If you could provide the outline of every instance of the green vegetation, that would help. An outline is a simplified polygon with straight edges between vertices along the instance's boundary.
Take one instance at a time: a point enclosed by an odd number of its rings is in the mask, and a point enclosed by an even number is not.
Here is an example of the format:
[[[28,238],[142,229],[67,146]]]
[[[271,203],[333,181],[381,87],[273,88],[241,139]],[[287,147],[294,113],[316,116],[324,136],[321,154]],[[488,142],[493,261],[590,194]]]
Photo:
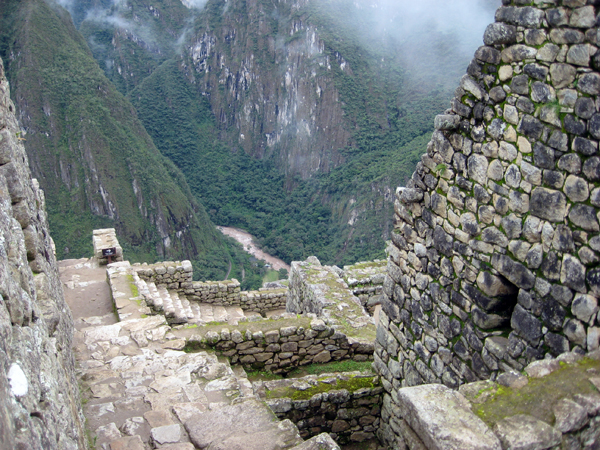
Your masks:
[[[277,280],[281,279],[281,275],[279,271],[273,270],[268,270],[266,274],[263,278],[263,283],[279,281]]]
[[[141,259],[152,261],[163,255],[162,237],[158,229],[158,222],[171,233],[172,243],[164,257],[182,257],[201,254],[212,247],[222,246],[217,231],[199,223],[210,223],[203,209],[194,202],[181,174],[172,163],[158,152],[136,116],[131,105],[106,78],[91,55],[83,38],[73,27],[66,12],[59,8],[53,9],[43,0],[14,1],[2,2],[1,53],[6,64],[13,95],[22,115],[28,118],[25,144],[33,170],[47,196],[49,219],[59,258],[90,256],[91,229],[98,226],[115,226],[125,248],[131,251],[126,257],[135,261]],[[174,238],[175,231],[188,226],[188,230],[179,241]]]
[[[372,376],[358,375],[352,375],[339,379],[335,379],[335,383],[331,378],[327,377],[319,380],[317,384],[305,390],[301,390],[291,387],[284,387],[272,390],[266,390],[266,396],[268,399],[273,398],[290,398],[293,400],[307,400],[319,393],[328,392],[335,390],[340,390],[344,389],[353,392],[363,388],[372,388],[378,386],[378,379]]]
[[[283,379],[283,375],[273,373],[269,371],[253,370],[246,370],[248,380],[252,382],[259,381],[268,381],[272,380]]]
[[[348,359],[322,364],[313,364],[297,367],[285,374],[275,374],[269,371],[261,370],[246,370],[249,381],[256,381],[260,380],[264,381],[287,378],[297,378],[309,375],[318,375],[328,373],[361,372],[372,372],[371,361],[359,362]]]
[[[488,424],[492,426],[503,418],[519,414],[527,414],[552,425],[555,418],[551,407],[563,398],[570,398],[576,394],[598,393],[597,389],[589,380],[589,370],[600,371],[600,362],[589,359],[585,359],[573,365],[565,365],[560,369],[542,378],[530,378],[528,383],[524,388],[514,389],[498,385],[494,389],[494,393],[485,392],[489,397],[485,402],[479,405],[474,405],[474,412]]]
[[[288,377],[295,377],[307,375],[317,375],[325,373],[352,372],[357,371],[364,372],[368,372],[372,371],[371,361],[360,362],[348,359],[345,360],[338,361],[322,364],[313,364],[300,367],[297,368],[288,374]]]

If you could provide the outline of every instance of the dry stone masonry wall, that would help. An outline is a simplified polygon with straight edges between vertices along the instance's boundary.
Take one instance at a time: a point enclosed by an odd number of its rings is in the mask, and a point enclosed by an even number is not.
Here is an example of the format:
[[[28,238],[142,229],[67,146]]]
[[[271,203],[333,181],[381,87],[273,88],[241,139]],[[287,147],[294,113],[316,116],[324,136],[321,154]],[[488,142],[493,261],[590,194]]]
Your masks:
[[[133,268],[141,279],[152,282],[159,286],[164,285],[169,289],[185,294],[189,300],[219,306],[239,306],[245,311],[256,312],[263,314],[276,309],[284,309],[287,299],[287,288],[283,287],[267,288],[262,288],[256,291],[241,291],[239,281],[235,279],[219,281],[193,281],[193,268],[189,261],[181,262],[164,262],[153,264],[135,264]]]
[[[248,368],[265,370],[275,373],[286,373],[297,367],[315,363],[325,363],[347,359],[362,362],[373,359],[374,342],[363,342],[346,335],[312,315],[312,318],[290,318],[285,314],[283,320],[265,320],[251,324],[242,324],[235,328],[222,328],[219,332],[211,329],[202,334],[196,333],[189,338],[189,343],[193,346],[197,344],[202,346],[216,349],[221,355],[229,358],[232,364],[241,364]]]
[[[386,260],[376,260],[367,262],[360,262],[350,266],[344,266],[342,277],[352,291],[355,296],[359,298],[361,303],[370,315],[373,315],[376,308],[381,302],[381,297],[386,270]]]
[[[3,449],[67,449],[85,448],[85,435],[72,351],[73,325],[70,311],[64,300],[46,216],[44,195],[30,173],[25,151],[20,140],[20,132],[15,115],[15,108],[10,98],[8,83],[0,59],[0,442]]]
[[[401,387],[440,382],[452,388],[481,379],[495,380],[501,373],[524,368],[534,360],[571,351],[582,353],[598,349],[600,337],[598,298],[600,291],[600,156],[597,149],[600,136],[600,62],[597,2],[582,0],[504,0],[496,15],[496,22],[485,29],[484,44],[476,52],[446,113],[436,117],[433,137],[407,186],[397,190],[395,230],[392,234],[376,348],[375,363],[388,396],[383,408],[389,418],[399,406],[397,392]]]
[[[281,420],[288,419],[297,425],[301,436],[306,439],[326,431],[339,443],[361,442],[374,438],[378,428],[383,389],[378,384],[378,378],[368,373],[350,372],[342,374],[311,375],[297,379],[285,379],[254,383],[254,391],[260,399],[264,400]]]

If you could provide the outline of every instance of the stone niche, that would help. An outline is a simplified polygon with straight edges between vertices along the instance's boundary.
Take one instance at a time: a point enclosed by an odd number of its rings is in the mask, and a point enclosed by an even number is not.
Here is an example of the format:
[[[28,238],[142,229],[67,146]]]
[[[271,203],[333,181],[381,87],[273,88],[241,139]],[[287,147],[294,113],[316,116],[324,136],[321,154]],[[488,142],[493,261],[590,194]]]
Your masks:
[[[600,136],[600,57],[596,2],[581,0],[516,1],[505,0],[484,35],[484,46],[480,47],[457,88],[450,108],[436,118],[433,136],[410,181],[396,192],[394,229],[390,243],[374,363],[387,393],[393,398],[400,388],[438,382],[454,389],[465,383],[497,378],[501,373],[522,370],[533,361],[571,351],[581,354],[599,349],[600,333],[598,298],[600,294],[600,156],[597,149]]]

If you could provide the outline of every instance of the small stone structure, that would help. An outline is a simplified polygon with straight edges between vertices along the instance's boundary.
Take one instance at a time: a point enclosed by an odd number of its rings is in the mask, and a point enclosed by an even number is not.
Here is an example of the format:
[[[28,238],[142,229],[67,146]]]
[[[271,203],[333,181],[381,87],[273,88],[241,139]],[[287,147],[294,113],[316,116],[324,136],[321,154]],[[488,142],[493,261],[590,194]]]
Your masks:
[[[93,231],[93,242],[94,256],[100,264],[108,264],[109,258],[102,252],[113,248],[115,251],[114,255],[111,255],[111,262],[116,262],[123,261],[123,250],[118,241],[116,236],[116,232],[114,228],[110,228],[106,229],[98,229]]]
[[[216,306],[240,306],[244,311],[257,312],[264,315],[270,311],[285,308],[287,297],[287,289],[279,287],[273,288],[264,288],[254,291],[241,291],[239,281],[235,279],[219,281],[193,281],[193,268],[189,261],[181,262],[163,262],[152,264],[134,264],[132,267],[143,280],[150,281],[158,285],[164,285],[169,289],[185,294],[188,299],[196,302],[210,304]]]
[[[399,397],[403,387],[440,382],[451,388],[479,380],[495,380],[510,370],[521,371],[534,361],[571,351],[584,354],[600,346],[600,318],[597,311],[600,292],[600,157],[598,150],[600,135],[600,62],[597,2],[582,0],[545,0],[541,1],[503,0],[495,21],[485,30],[484,41],[460,82],[449,110],[435,119],[435,132],[410,181],[397,191],[395,228],[392,234],[376,346],[375,365],[386,391],[382,421],[386,441],[402,447],[401,426],[392,421],[405,406]]]
[[[289,278],[289,290],[286,311],[301,314],[312,313],[323,319],[330,325],[335,326],[337,330],[346,334],[361,342],[373,342],[375,338],[375,326],[372,319],[365,311],[359,299],[352,292],[346,283],[340,276],[343,272],[338,267],[322,266],[317,258],[313,256],[302,262],[292,262]]]
[[[354,339],[312,315],[312,319],[308,317],[297,317],[293,315],[285,315],[279,320],[265,319],[259,322],[240,323],[236,328],[214,326],[195,329],[188,341],[192,346],[196,343],[201,346],[213,348],[219,351],[221,355],[229,358],[232,363],[255,369],[267,370],[274,373],[286,373],[297,367],[313,363],[324,363],[346,359],[362,362],[373,359],[374,343],[371,341]]]
[[[342,374],[311,375],[300,378],[277,380],[253,383],[254,390],[258,397],[266,402],[280,419],[288,419],[297,424],[302,437],[306,439],[324,432],[328,433],[339,443],[361,442],[374,438],[378,428],[383,389],[378,384],[378,378],[371,373],[349,372]]]

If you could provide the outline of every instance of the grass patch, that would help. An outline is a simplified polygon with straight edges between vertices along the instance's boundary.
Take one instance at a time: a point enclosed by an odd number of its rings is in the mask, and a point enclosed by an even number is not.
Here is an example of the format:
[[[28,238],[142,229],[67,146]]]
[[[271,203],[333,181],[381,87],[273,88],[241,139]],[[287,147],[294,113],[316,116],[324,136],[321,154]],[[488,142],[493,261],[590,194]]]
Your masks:
[[[279,271],[273,270],[268,270],[264,277],[263,278],[263,284],[265,283],[278,281],[281,277]]]
[[[305,390],[301,390],[290,387],[284,387],[272,390],[266,390],[266,398],[290,398],[293,400],[307,400],[319,393],[328,392],[335,390],[347,390],[351,393],[363,388],[372,388],[378,386],[378,378],[371,376],[354,375],[344,379],[339,379],[334,383],[325,382],[329,380],[320,381],[315,385]]]
[[[280,374],[275,374],[269,371],[253,370],[246,370],[248,380],[252,382],[259,381],[266,381],[282,379],[285,378]]]
[[[491,427],[496,423],[504,418],[518,414],[527,414],[552,425],[554,424],[554,416],[552,408],[561,398],[569,398],[577,394],[584,394],[597,393],[598,391],[588,378],[590,374],[589,369],[600,370],[600,361],[584,359],[576,364],[565,366],[549,375],[542,378],[530,378],[528,385],[520,389],[513,389],[499,385],[488,401],[474,407],[474,412]]]
[[[347,372],[362,371],[360,372],[372,371],[372,366],[370,361],[360,362],[349,360],[338,361],[322,364],[315,364],[299,367],[289,373],[289,377],[295,377],[307,375],[316,375],[324,373]]]

